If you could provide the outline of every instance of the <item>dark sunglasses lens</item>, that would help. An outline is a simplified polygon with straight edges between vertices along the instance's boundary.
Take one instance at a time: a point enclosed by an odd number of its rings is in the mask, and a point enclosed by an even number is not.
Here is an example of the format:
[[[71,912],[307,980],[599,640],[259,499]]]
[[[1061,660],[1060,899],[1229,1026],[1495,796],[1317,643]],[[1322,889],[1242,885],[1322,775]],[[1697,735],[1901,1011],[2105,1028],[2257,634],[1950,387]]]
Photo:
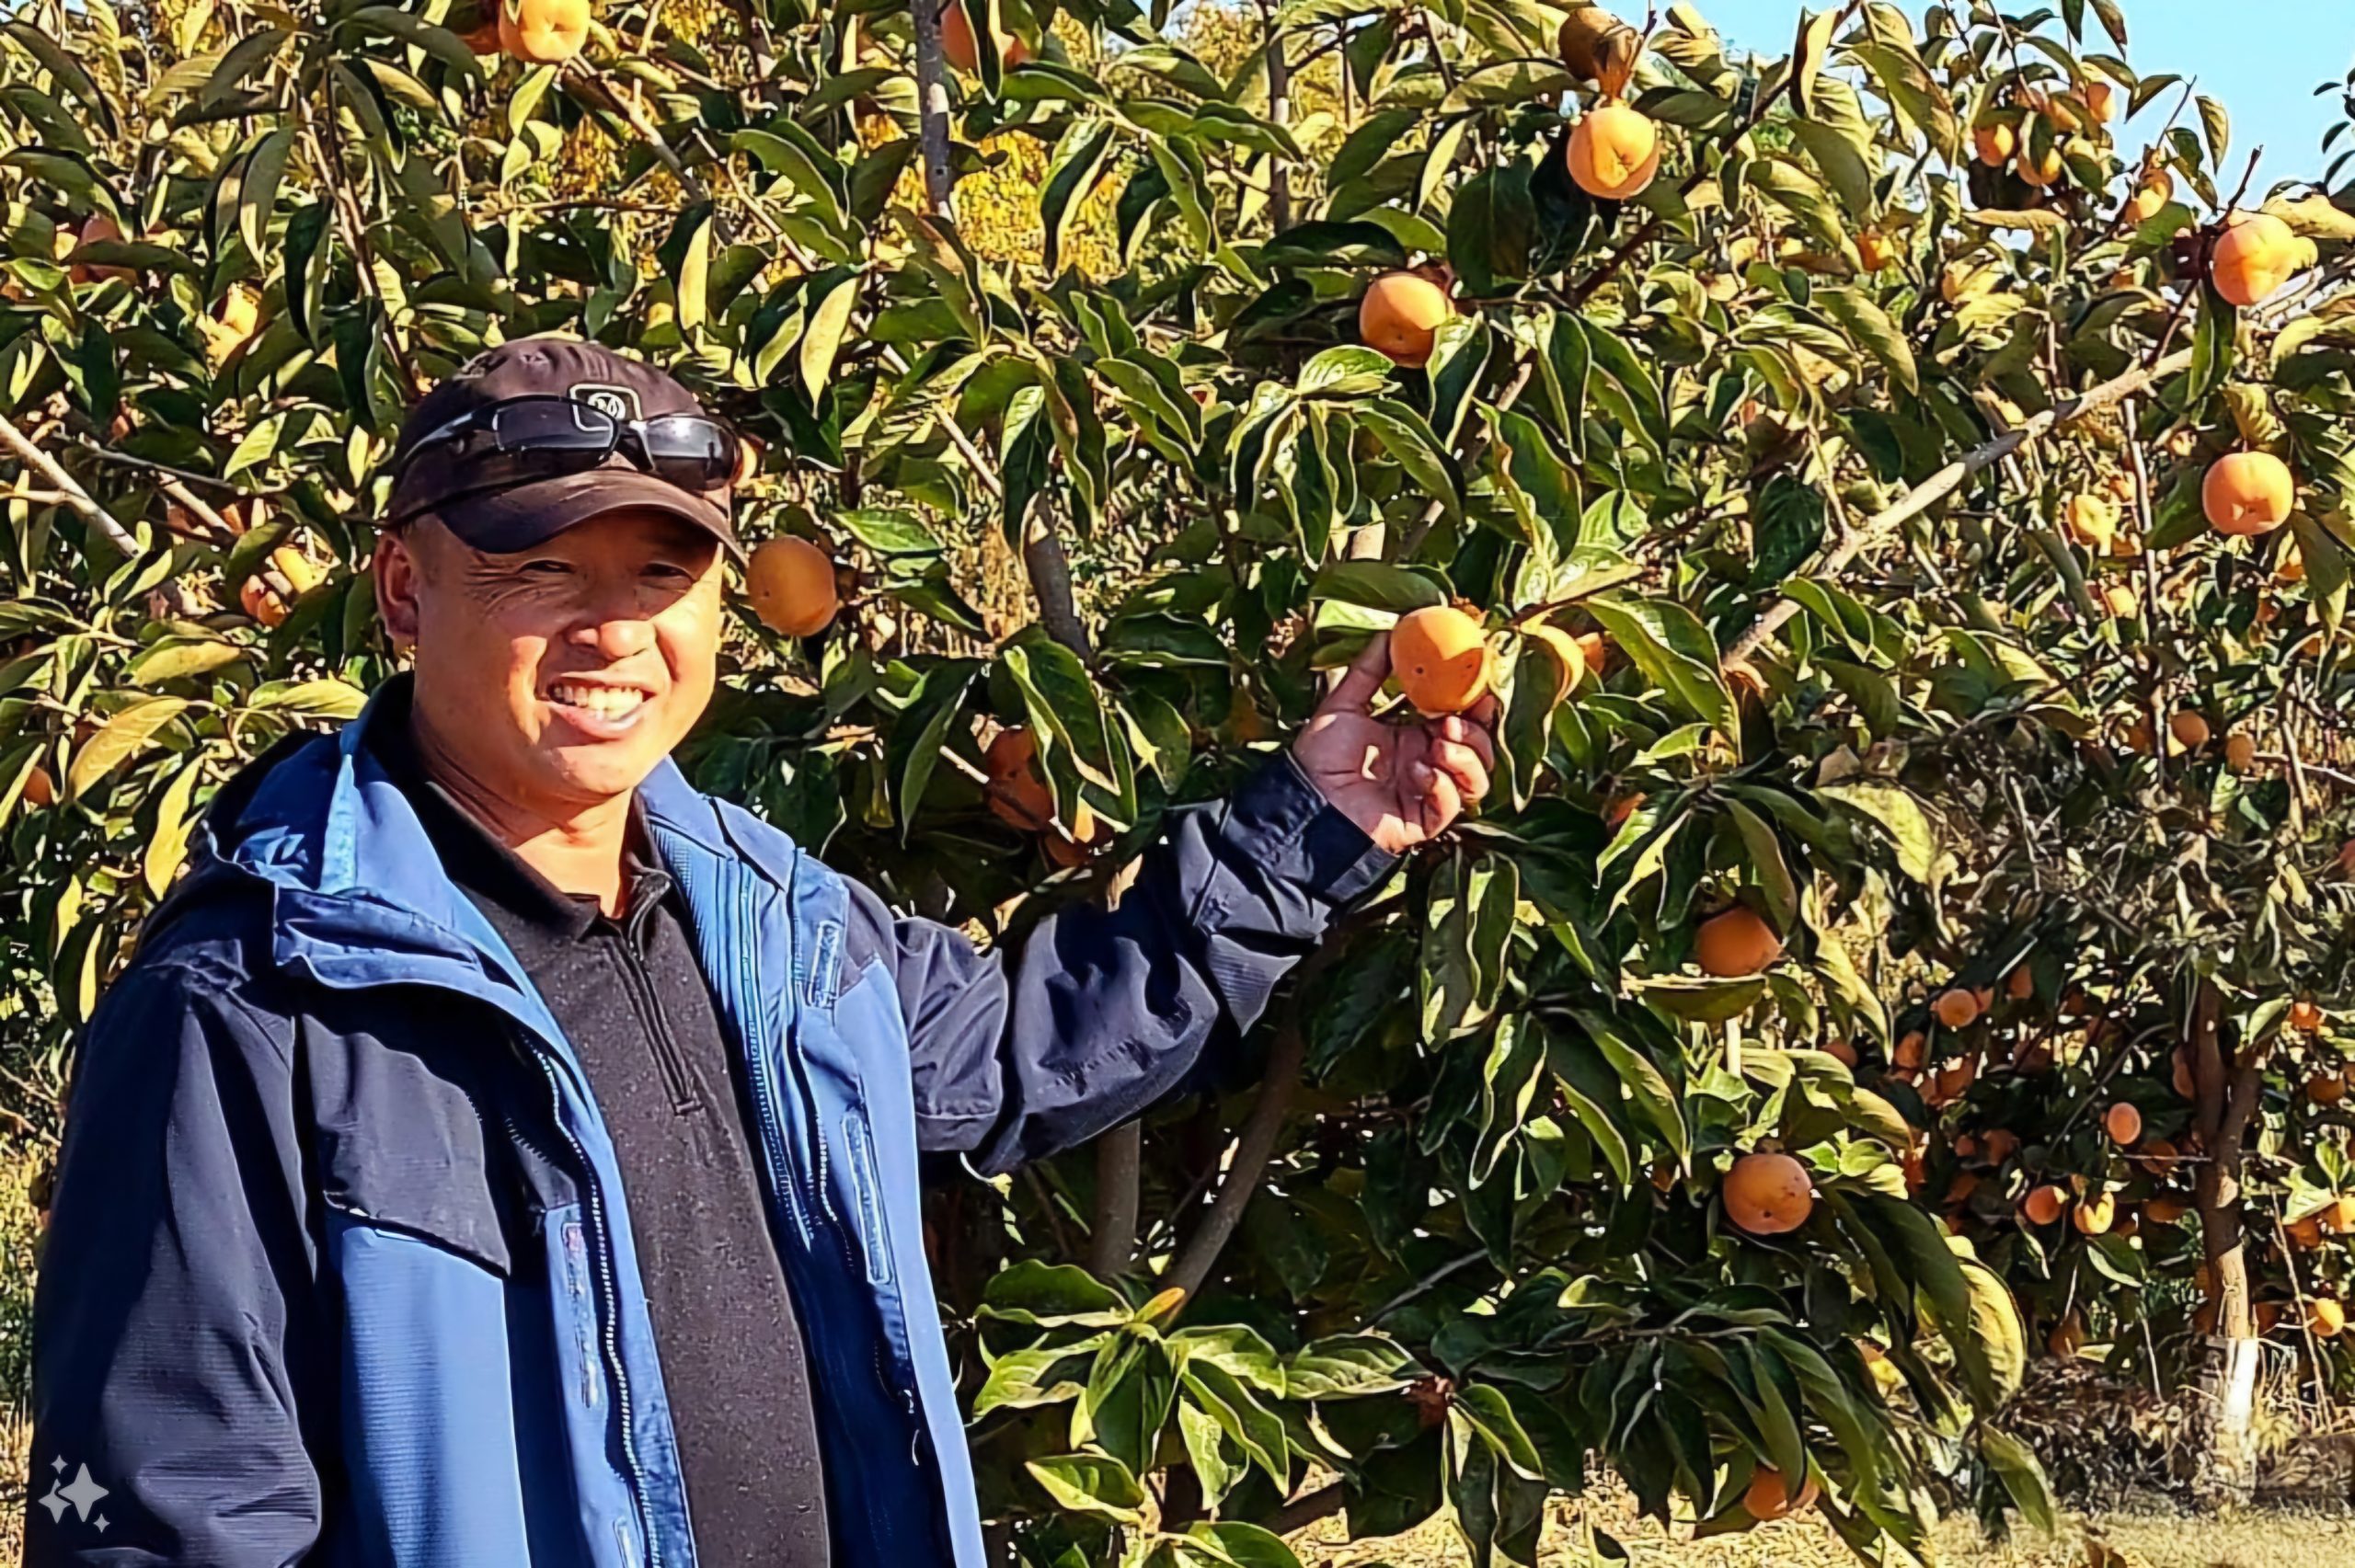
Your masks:
[[[724,487],[733,476],[738,461],[738,442],[732,431],[719,422],[699,415],[661,416],[647,422],[639,431],[652,472],[671,483],[692,490],[706,491]]]
[[[613,451],[620,429],[615,418],[590,405],[565,398],[519,399],[495,407],[488,418],[496,446],[503,452],[517,453],[526,451],[577,451],[603,454]]]

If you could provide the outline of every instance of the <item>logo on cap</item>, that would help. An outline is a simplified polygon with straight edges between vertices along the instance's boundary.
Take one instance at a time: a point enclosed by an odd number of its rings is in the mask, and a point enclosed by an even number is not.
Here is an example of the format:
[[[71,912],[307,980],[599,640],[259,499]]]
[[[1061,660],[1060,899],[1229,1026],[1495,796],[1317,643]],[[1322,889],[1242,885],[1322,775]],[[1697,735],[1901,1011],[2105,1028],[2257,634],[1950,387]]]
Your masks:
[[[576,383],[569,390],[569,398],[592,406],[614,420],[626,422],[637,420],[640,415],[637,390],[625,386],[599,383]]]

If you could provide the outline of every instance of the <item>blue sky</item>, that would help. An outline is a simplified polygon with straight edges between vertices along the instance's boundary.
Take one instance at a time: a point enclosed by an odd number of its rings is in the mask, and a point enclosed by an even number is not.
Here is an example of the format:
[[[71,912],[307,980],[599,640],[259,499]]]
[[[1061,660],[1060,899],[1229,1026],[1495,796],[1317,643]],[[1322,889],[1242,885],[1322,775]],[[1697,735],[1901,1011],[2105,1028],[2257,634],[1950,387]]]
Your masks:
[[[2266,148],[2255,189],[2279,180],[2318,177],[2326,161],[2318,149],[2322,132],[2342,114],[2338,98],[2313,97],[2313,88],[2326,78],[2339,82],[2355,60],[2355,0],[2120,0],[2130,32],[2129,62],[2144,75],[2168,72],[2197,79],[2200,89],[2225,104],[2233,120],[2231,167],[2235,177],[2250,148],[2261,143]],[[1702,15],[1737,46],[1775,56],[1787,52],[1797,24],[1798,0],[1694,0]],[[2129,129],[2128,136],[2162,122],[2175,97],[2171,92],[2154,100]],[[2030,0],[2012,0],[2005,8],[2016,16],[2037,7]],[[2108,45],[2088,6],[2087,33]],[[1614,8],[1639,17],[1642,6],[1632,0]],[[1821,12],[1837,0],[1811,0],[1809,8]],[[1909,14],[1920,14],[1917,0],[1900,0]],[[2333,155],[2349,145],[2349,132],[2333,147]],[[2355,177],[2353,160],[2340,180]]]

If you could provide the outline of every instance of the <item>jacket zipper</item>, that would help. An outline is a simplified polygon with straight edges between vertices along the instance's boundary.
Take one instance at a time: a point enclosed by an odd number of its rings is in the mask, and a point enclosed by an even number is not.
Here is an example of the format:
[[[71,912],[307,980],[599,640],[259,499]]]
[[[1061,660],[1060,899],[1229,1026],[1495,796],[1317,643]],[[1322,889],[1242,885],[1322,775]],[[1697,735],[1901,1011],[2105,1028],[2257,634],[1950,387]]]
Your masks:
[[[602,1349],[612,1385],[627,1473],[625,1480],[646,1548],[647,1568],[661,1568],[660,1544],[652,1530],[646,1528],[638,1478],[642,1472],[636,1444],[629,1388],[621,1356],[618,1333],[618,1293],[601,1185],[583,1145],[564,1117],[561,1089],[546,1052],[533,1046],[527,1047],[549,1087],[553,1116],[582,1174],[582,1192],[590,1222],[600,1291],[599,1310]]]
[[[762,1142],[770,1165],[772,1181],[785,1196],[787,1207],[805,1249],[812,1243],[811,1226],[801,1207],[797,1183],[792,1179],[791,1162],[784,1147],[781,1090],[775,1081],[775,1067],[763,1037],[760,1001],[762,996],[756,941],[752,940],[755,920],[752,892],[748,880],[740,880],[735,891],[740,927],[738,945],[740,979],[745,1001],[741,1030],[760,1116]]]
[[[700,1096],[693,1084],[666,1013],[655,993],[634,936],[626,931],[614,938],[619,948],[619,960],[632,1001],[645,1027],[658,1070],[675,1116],[689,1116],[701,1108]]]

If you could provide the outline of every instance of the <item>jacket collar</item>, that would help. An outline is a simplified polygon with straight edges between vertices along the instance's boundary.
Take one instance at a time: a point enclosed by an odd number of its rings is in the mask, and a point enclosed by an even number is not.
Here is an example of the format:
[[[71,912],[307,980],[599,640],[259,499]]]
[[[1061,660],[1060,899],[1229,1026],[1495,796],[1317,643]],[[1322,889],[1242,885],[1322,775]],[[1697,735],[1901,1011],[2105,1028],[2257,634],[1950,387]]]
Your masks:
[[[472,903],[447,876],[415,809],[366,743],[373,726],[407,711],[408,677],[387,682],[339,734],[312,740],[265,768],[248,789],[233,787],[204,825],[201,851],[217,866],[259,879],[271,889],[273,959],[329,985],[351,987],[401,979],[439,983],[513,1007],[520,992],[535,1024],[543,1013],[518,964]],[[765,844],[748,853],[743,841],[767,833],[729,830],[713,801],[695,790],[668,758],[638,792],[668,870],[678,876],[682,854],[694,852],[749,864],[774,882],[785,868]]]

